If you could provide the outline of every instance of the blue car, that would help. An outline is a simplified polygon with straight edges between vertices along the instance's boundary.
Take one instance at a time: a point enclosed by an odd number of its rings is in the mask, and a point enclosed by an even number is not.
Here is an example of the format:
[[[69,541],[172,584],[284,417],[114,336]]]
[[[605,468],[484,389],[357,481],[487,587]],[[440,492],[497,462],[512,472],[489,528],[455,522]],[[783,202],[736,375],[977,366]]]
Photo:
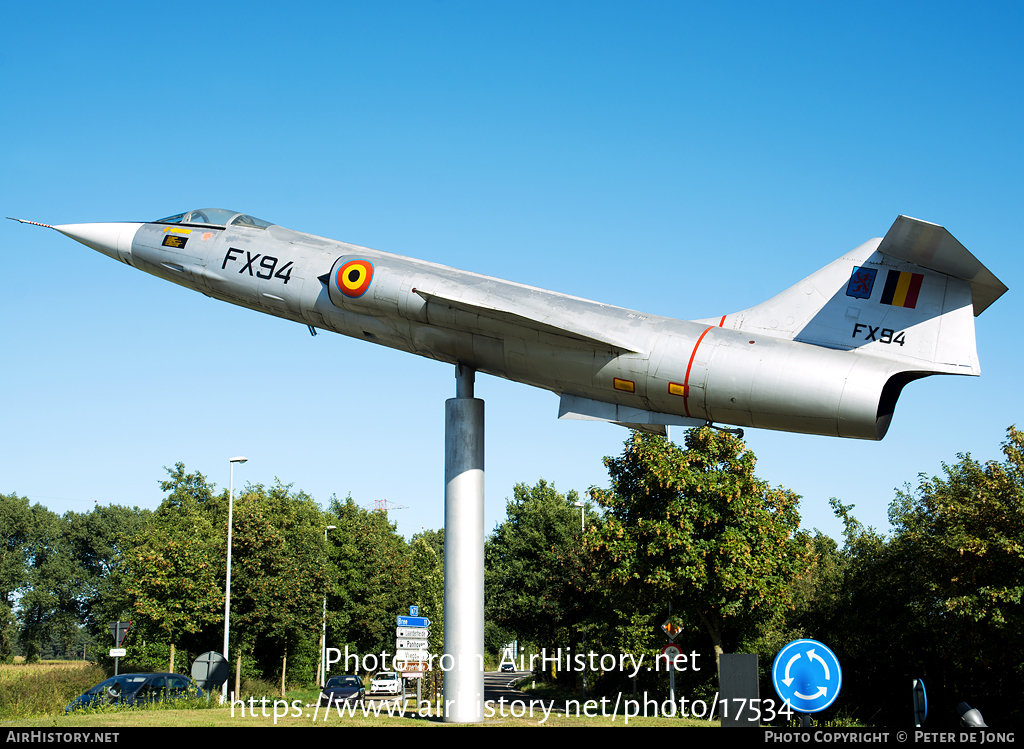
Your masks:
[[[119,706],[143,706],[159,702],[191,697],[201,697],[204,693],[186,677],[178,674],[168,673],[141,674],[135,673],[115,676],[101,682],[78,697],[64,709],[66,713],[79,709],[104,705]]]
[[[360,678],[354,675],[342,675],[330,678],[321,693],[319,705],[323,706],[340,705],[347,702],[362,702],[365,696],[365,689]]]

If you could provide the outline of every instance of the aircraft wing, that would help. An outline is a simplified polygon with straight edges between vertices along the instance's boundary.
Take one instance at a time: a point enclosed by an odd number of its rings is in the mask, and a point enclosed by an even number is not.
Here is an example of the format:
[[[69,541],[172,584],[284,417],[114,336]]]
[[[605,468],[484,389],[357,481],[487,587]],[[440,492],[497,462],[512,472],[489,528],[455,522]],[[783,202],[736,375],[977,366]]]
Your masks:
[[[509,309],[512,305],[499,306],[470,301],[416,288],[414,292],[430,304],[441,304],[460,311],[499,321],[505,324],[540,332],[565,337],[592,346],[596,346],[603,350],[611,350],[617,353],[642,353],[637,347],[606,333],[589,330],[565,320],[553,324],[551,315],[545,319],[540,313],[528,314],[534,311],[522,306],[515,310]],[[492,300],[501,298],[491,296]]]

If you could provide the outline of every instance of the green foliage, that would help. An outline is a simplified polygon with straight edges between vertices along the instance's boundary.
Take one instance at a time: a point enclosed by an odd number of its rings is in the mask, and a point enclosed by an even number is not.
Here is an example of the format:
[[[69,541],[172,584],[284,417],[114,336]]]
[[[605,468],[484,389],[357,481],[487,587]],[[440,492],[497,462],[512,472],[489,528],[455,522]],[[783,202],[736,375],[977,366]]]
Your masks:
[[[289,671],[296,678],[314,680],[318,655],[319,624],[322,614],[322,601],[327,585],[326,558],[324,540],[325,517],[312,498],[302,492],[291,493],[291,485],[282,485],[278,480],[269,490],[260,485],[248,487],[235,506],[232,560],[232,647],[253,656],[258,663],[277,664],[287,654]]]
[[[18,639],[28,658],[33,659],[42,651],[79,652],[87,639],[81,628],[104,631],[111,610],[123,608],[124,603],[119,581],[119,541],[136,529],[148,511],[113,506],[96,508],[90,513],[69,512],[60,517],[39,505],[30,506],[24,497],[0,495],[0,525],[5,541],[0,554],[0,607],[5,613],[0,613],[0,661],[11,657],[14,640]],[[12,635],[9,615],[16,610],[20,627],[16,638]]]
[[[953,466],[943,464],[944,478],[922,476],[916,493],[900,492],[890,508],[890,520],[906,553],[929,562],[926,591],[934,600],[937,611],[971,628],[978,627],[997,633],[1012,633],[1017,637],[1024,627],[1024,609],[1021,605],[1024,586],[1020,571],[1024,566],[1024,435],[1011,426],[1002,448],[1006,459],[1003,463],[991,462],[983,466],[968,455],[959,455],[960,462]]]
[[[791,607],[790,586],[810,565],[810,539],[798,530],[797,495],[785,489],[772,489],[754,475],[755,458],[737,437],[707,428],[688,431],[685,451],[661,436],[633,432],[621,457],[604,459],[612,480],[612,490],[591,489],[591,497],[606,510],[605,522],[586,538],[608,580],[649,611],[656,610],[672,599],[690,627],[703,627],[719,654],[726,643],[735,644],[745,632],[782,618]]]
[[[149,640],[169,646],[185,647],[197,653],[204,649],[219,649],[212,646],[203,648],[203,640],[208,640],[212,626],[223,622],[223,571],[225,567],[226,544],[211,522],[212,490],[200,473],[185,475],[183,464],[177,463],[169,481],[161,482],[161,487],[170,493],[146,525],[127,541],[124,557],[124,592],[131,604],[135,625],[129,635],[132,644]],[[162,665],[150,664],[158,670],[167,669],[167,660]]]
[[[405,612],[411,603],[410,579],[412,560],[409,547],[397,532],[385,513],[367,510],[360,507],[349,497],[344,503],[332,498],[328,514],[335,518],[330,522],[339,528],[330,535],[330,561],[333,567],[335,582],[328,596],[328,640],[331,646],[364,654],[394,651],[395,615]]]
[[[990,726],[1018,722],[1022,716],[1016,697],[1024,677],[1024,649],[1019,634],[1024,623],[1021,601],[1021,570],[1024,559],[1024,467],[1021,433],[1011,427],[1003,447],[1005,461],[982,464],[962,454],[957,465],[943,465],[943,477],[920,476],[917,490],[899,491],[889,510],[894,535],[887,539],[852,516],[853,507],[832,499],[832,508],[844,524],[844,545],[841,549],[828,537],[815,537],[815,565],[793,588],[797,608],[788,621],[795,631],[830,644],[844,667],[842,710],[861,722],[889,726],[905,718],[907,686],[916,678],[925,680],[930,704],[929,726],[956,728],[956,705],[962,700],[981,707]]]
[[[890,507],[890,520],[896,530],[889,551],[900,569],[913,571],[902,589],[911,626],[929,634],[927,651],[918,650],[923,665],[927,660],[950,688],[964,695],[984,695],[993,705],[983,713],[992,725],[1024,717],[1015,696],[1024,680],[1024,643],[1019,635],[1024,628],[1024,580],[1020,571],[1024,568],[1024,435],[1012,425],[1002,446],[1004,461],[981,464],[964,454],[954,466],[943,464],[943,477],[920,476],[917,492],[901,491]]]
[[[414,536],[410,546],[411,557],[407,599],[409,605],[418,605],[420,616],[426,617],[431,620],[429,643],[431,653],[442,653],[444,649],[443,633],[444,627],[444,587],[443,532],[440,558],[435,546],[430,544],[425,538]]]
[[[199,652],[222,649],[228,497],[202,475],[177,462],[159,486],[168,495],[155,512],[111,506],[60,517],[15,495],[0,495],[0,529],[5,534],[0,559],[0,659],[11,659],[16,638],[30,658],[54,649],[81,652],[84,627],[93,633],[88,651],[106,665],[110,621],[132,620],[121,670],[163,671],[175,649],[175,669],[182,672]],[[328,593],[328,644],[363,654],[394,650],[394,617],[415,603],[432,620],[431,651],[443,652],[443,531],[425,531],[406,544],[386,515],[332,500],[330,513],[323,512],[311,497],[276,480],[273,486],[248,486],[235,497],[233,519],[231,657],[242,654],[242,676],[278,682],[285,656],[289,682],[313,683],[319,663],[323,596]],[[325,543],[326,526],[337,525]]]
[[[584,589],[586,584],[579,573],[582,568],[579,555],[583,548],[580,509],[573,505],[580,499],[574,490],[563,496],[542,478],[533,488],[522,483],[514,486],[513,499],[507,502],[507,519],[495,529],[485,545],[485,574],[486,618],[515,633],[520,638],[554,647],[556,642],[568,644],[579,640],[572,632],[583,621],[585,604]]]
[[[72,552],[68,536],[68,524],[63,518],[37,504],[31,507],[31,531],[28,542],[28,583],[19,601],[18,608],[21,624],[20,641],[29,661],[35,660],[43,643],[54,637],[67,647],[74,641],[81,616],[84,590],[84,578]]]
[[[428,639],[430,653],[444,653],[444,587],[443,530],[437,531],[427,531],[413,536],[410,546],[411,557],[408,600],[406,605],[413,604],[419,606],[419,614],[430,619],[430,635]],[[441,688],[443,674],[436,670],[427,674],[422,685],[423,695],[436,694]]]
[[[124,546],[121,588],[135,624],[129,636],[131,659],[149,670],[166,670],[172,645],[176,647],[175,670],[186,669],[191,658],[202,652],[222,648],[228,506],[227,491],[217,496],[201,472],[187,473],[179,462],[160,487],[169,494],[159,508]],[[319,653],[316,641],[323,592],[326,584],[323,541],[324,514],[310,497],[277,482],[273,487],[249,486],[235,498],[233,522],[231,634],[230,655],[244,654],[243,673],[258,675],[280,673],[283,657],[289,655],[289,670],[311,680]]]
[[[577,494],[562,495],[546,482],[516,485],[504,520],[485,543],[486,647],[495,652],[511,638],[552,652],[556,647],[653,657],[664,640],[658,628],[668,615],[686,628],[676,642],[710,666],[710,649],[756,652],[765,675],[778,648],[794,638],[811,637],[830,644],[844,666],[842,699],[819,719],[888,724],[905,719],[907,686],[912,678],[925,678],[935,726],[952,723],[957,701],[977,702],[993,726],[1022,719],[1016,696],[1024,679],[1024,582],[1024,436],[1011,426],[1003,447],[1004,461],[981,464],[963,454],[938,477],[921,476],[917,488],[899,492],[889,511],[895,532],[889,539],[856,521],[852,504],[830,501],[844,528],[842,542],[798,530],[797,496],[755,478],[753,456],[737,438],[708,429],[690,431],[684,449],[655,436],[633,433],[619,458],[606,458],[612,489],[590,491],[604,515],[586,509],[586,532],[581,531]],[[228,496],[178,462],[161,484],[168,497],[155,512],[111,506],[60,517],[15,495],[0,495],[0,659],[10,658],[16,637],[28,656],[82,647],[85,628],[94,635],[88,651],[104,661],[110,620],[133,620],[121,670],[164,670],[173,644],[180,671],[201,651],[221,649]],[[394,617],[415,603],[432,620],[430,650],[443,653],[444,531],[423,531],[406,543],[385,514],[333,499],[325,514],[310,497],[276,481],[272,487],[249,486],[234,499],[231,655],[243,654],[243,676],[279,686],[282,657],[287,656],[289,682],[311,684],[317,667],[322,606],[326,592],[328,645],[364,655],[394,650]],[[677,690],[693,698],[713,696],[714,668],[677,678]],[[633,689],[623,673],[587,673],[588,696]],[[641,672],[634,686],[655,696],[665,690],[665,675]],[[578,697],[582,685],[575,674],[560,684]]]
[[[436,557],[443,565],[444,555],[444,548],[445,530],[442,528],[437,530],[425,529],[418,533],[413,535],[410,540],[410,544],[414,544],[420,540],[426,543],[433,551]]]
[[[74,558],[82,581],[80,614],[82,625],[93,630],[105,632],[109,622],[116,620],[121,612],[128,610],[128,603],[123,594],[121,580],[124,547],[148,522],[152,511],[113,505],[95,507],[90,513],[69,512],[64,515],[70,552]]]
[[[18,632],[16,619],[10,606],[4,603],[0,603],[0,664],[13,662],[14,654],[14,648]]]
[[[19,497],[15,494],[6,495],[0,494],[0,551],[0,602],[9,607],[13,606],[15,593],[24,587],[28,580],[27,567],[33,520],[28,498]]]

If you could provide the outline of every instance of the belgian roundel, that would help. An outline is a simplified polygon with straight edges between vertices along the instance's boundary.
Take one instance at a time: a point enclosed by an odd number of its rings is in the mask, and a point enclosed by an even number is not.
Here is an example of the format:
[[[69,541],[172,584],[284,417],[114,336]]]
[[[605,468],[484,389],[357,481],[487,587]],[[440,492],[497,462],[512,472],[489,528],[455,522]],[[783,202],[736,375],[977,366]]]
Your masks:
[[[339,269],[335,278],[337,287],[344,295],[350,298],[356,298],[362,296],[368,289],[372,280],[374,269],[372,263],[367,260],[358,259],[346,262]]]

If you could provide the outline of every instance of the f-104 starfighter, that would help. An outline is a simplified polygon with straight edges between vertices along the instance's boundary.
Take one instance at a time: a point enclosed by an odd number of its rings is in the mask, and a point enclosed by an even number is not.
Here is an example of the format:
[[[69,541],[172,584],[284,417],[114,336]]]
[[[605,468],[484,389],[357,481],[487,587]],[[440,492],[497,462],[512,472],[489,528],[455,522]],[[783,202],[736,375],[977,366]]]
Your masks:
[[[973,320],[1008,289],[942,226],[900,215],[883,237],[867,241],[771,299],[742,311],[689,322],[648,314],[299,232],[236,211],[203,208],[144,223],[42,224],[130,266],[220,300],[323,329],[552,391],[560,397],[559,417],[598,420],[665,434],[669,426],[726,425],[875,440],[883,439],[902,389],[911,381],[932,374],[980,375]]]

